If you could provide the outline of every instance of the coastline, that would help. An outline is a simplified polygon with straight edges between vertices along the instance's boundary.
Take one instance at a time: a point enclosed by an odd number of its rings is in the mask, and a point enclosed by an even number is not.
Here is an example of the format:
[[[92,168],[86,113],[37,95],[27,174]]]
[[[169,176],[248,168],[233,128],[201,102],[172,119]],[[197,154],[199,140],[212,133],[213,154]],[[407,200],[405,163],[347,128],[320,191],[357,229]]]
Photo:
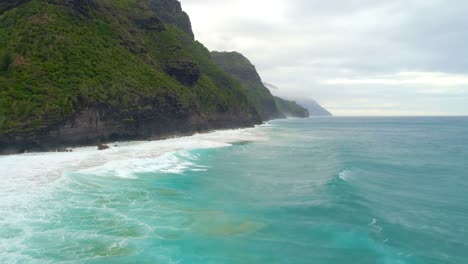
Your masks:
[[[199,137],[209,137],[218,133],[233,133],[245,131],[252,129],[256,129],[263,126],[267,126],[269,122],[275,120],[271,120],[260,123],[262,124],[249,125],[236,127],[226,127],[212,128],[204,130],[185,132],[178,132],[168,133],[142,138],[137,138],[126,140],[118,140],[112,141],[96,142],[96,144],[83,144],[67,145],[61,145],[57,146],[57,149],[25,151],[21,152],[4,152],[0,150],[0,157],[15,156],[53,153],[72,153],[79,152],[83,150],[94,151],[97,153],[102,153],[114,149],[119,146],[149,143],[157,144],[171,141],[184,140]],[[110,146],[110,149],[104,150],[98,150],[97,144],[105,144]],[[277,120],[287,120],[285,119],[274,119]],[[232,141],[236,143],[236,140]]]
[[[264,141],[267,134],[260,124],[251,128],[220,130],[190,136],[154,141],[117,142],[108,150],[100,151],[92,147],[80,147],[69,153],[32,153],[16,155],[0,156],[0,184],[2,188],[0,195],[3,201],[0,207],[2,231],[0,235],[13,234],[9,239],[0,239],[0,248],[4,250],[9,249],[8,254],[0,256],[3,262],[14,259],[26,259],[35,263],[36,258],[29,256],[20,245],[27,244],[29,248],[36,249],[35,245],[29,244],[31,237],[36,238],[42,234],[46,235],[52,239],[38,245],[47,247],[56,242],[67,247],[69,242],[77,244],[81,249],[89,246],[92,250],[80,256],[80,260],[94,257],[96,244],[101,242],[102,233],[89,235],[89,227],[95,223],[100,224],[111,222],[118,222],[118,226],[105,224],[99,229],[103,232],[115,232],[109,238],[132,243],[139,239],[152,238],[163,230],[152,224],[134,226],[138,213],[134,212],[125,217],[125,212],[119,213],[117,206],[122,209],[131,207],[126,204],[139,198],[153,200],[156,196],[162,198],[166,195],[173,198],[179,193],[175,188],[164,187],[164,179],[158,177],[168,174],[181,179],[188,179],[185,173],[203,173],[210,170],[210,164],[199,163],[200,154],[209,149],[228,149],[244,141]],[[143,201],[134,204],[142,205],[143,210],[151,210],[168,208],[172,210],[177,207],[166,207],[164,200],[154,199],[158,203],[149,205]],[[71,221],[87,221],[78,235],[73,228],[81,226],[67,221],[67,216],[72,216]],[[145,228],[141,234],[128,236],[128,230],[137,230],[141,227]],[[63,249],[60,254],[68,259],[72,259],[78,255],[65,253],[68,249]],[[39,231],[46,222],[54,223],[54,228]],[[111,250],[115,242],[106,241],[104,251]],[[38,225],[38,229],[27,229],[34,220]],[[111,262],[112,255],[107,255],[105,262]],[[88,240],[87,244],[81,244],[83,236]],[[88,213],[95,215],[89,223]],[[71,237],[64,240],[58,233]],[[121,222],[123,216],[130,222]],[[91,199],[83,203],[82,198]],[[113,199],[106,194],[116,195]],[[49,247],[48,252],[55,251]],[[41,261],[47,258],[38,257]],[[119,234],[125,234],[122,239]],[[144,193],[150,196],[143,197]]]
[[[68,149],[97,146],[100,144],[111,144],[115,142],[144,141],[157,141],[175,138],[187,137],[202,133],[209,133],[221,130],[231,130],[236,129],[251,128],[265,123],[245,116],[217,115],[209,118],[194,117],[174,120],[166,119],[159,122],[153,120],[150,122],[144,122],[128,127],[114,121],[107,122],[100,120],[89,120],[86,125],[79,121],[80,117],[75,117],[71,120],[48,129],[32,134],[28,134],[0,135],[0,156],[27,153],[54,152],[64,152]]]
[[[114,171],[126,171],[123,167],[130,167],[136,170],[150,171],[163,169],[174,170],[181,166],[180,162],[174,155],[197,149],[208,149],[229,147],[238,142],[266,140],[267,136],[260,128],[268,126],[266,123],[252,127],[220,130],[213,130],[209,132],[195,133],[191,135],[148,141],[139,140],[131,141],[121,141],[109,143],[110,148],[101,151],[91,146],[81,146],[73,148],[71,152],[35,152],[6,155],[0,155],[0,167],[6,169],[1,172],[3,181],[10,179],[31,179],[31,183],[36,181],[43,182],[49,182],[60,178],[66,173],[72,171],[91,171],[96,174],[109,175],[121,178],[132,178],[132,176],[120,173],[113,175]],[[46,162],[47,166],[43,167]]]

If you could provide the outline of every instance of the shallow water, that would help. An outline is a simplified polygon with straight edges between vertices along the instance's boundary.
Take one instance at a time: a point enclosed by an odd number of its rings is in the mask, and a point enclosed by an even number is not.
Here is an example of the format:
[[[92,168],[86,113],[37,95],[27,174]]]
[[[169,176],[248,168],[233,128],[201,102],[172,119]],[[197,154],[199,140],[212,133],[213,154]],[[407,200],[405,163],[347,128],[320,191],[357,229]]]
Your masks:
[[[226,131],[156,142],[117,143],[108,151],[99,152],[91,148],[80,148],[71,153],[32,154],[0,157],[0,263],[392,263],[468,263],[468,118],[314,118],[307,120],[276,121],[253,129]]]

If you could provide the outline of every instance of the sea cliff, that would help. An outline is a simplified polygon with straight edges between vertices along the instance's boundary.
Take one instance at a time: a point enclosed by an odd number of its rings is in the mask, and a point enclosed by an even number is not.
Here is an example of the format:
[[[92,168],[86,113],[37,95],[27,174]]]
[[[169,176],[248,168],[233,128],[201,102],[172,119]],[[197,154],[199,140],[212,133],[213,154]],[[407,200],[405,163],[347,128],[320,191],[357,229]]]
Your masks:
[[[157,138],[173,134],[184,134],[223,128],[246,127],[261,123],[261,118],[240,84],[235,78],[212,62],[209,51],[200,43],[194,40],[189,18],[176,0],[135,0],[121,1],[93,0],[80,1],[74,0],[26,0],[22,1],[4,1],[0,7],[0,153],[14,153],[29,150],[48,150],[67,145],[88,145],[117,140]]]

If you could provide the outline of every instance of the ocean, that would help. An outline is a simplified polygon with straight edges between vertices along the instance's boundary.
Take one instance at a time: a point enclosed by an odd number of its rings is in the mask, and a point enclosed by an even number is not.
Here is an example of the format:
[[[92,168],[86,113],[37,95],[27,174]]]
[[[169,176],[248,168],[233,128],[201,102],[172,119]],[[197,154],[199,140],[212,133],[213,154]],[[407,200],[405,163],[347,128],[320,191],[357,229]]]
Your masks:
[[[0,157],[0,263],[178,263],[182,264],[245,263],[337,264],[341,263],[378,264],[468,264],[468,118],[460,117],[333,117],[274,121],[254,128],[215,132],[188,137],[149,142],[126,142],[112,144],[110,150],[98,151],[93,148],[79,148],[70,153],[38,153]]]

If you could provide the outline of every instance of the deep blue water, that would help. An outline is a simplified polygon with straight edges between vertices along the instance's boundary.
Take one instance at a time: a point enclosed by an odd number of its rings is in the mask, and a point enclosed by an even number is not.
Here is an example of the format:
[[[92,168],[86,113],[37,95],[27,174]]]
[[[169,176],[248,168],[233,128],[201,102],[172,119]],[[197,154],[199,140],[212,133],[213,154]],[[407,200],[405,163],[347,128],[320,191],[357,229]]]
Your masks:
[[[90,149],[79,149],[72,153],[35,154],[0,157],[0,263],[209,263],[306,263],[457,264],[468,263],[468,118],[457,117],[387,118],[318,118],[277,121],[252,129],[222,132],[160,142],[118,144],[106,153]]]

